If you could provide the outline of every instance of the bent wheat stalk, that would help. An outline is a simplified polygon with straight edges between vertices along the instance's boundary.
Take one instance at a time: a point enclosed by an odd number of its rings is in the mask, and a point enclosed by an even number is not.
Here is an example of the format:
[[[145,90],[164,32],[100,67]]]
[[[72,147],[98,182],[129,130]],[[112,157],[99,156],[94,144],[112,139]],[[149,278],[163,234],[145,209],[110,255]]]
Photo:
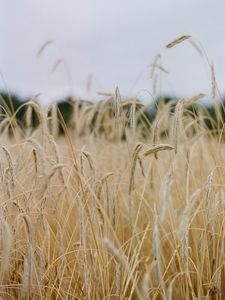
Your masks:
[[[132,166],[131,169],[131,173],[129,187],[129,193],[130,195],[133,187],[134,179],[134,175],[136,166],[136,162],[137,162],[139,156],[139,152],[140,152],[143,146],[143,144],[142,143],[138,143],[136,147],[135,148],[133,156]]]
[[[175,149],[174,148],[172,145],[168,144],[159,144],[155,146],[153,146],[153,147],[149,149],[145,152],[144,153],[145,156],[150,156],[148,155],[154,154],[160,151],[171,150]]]

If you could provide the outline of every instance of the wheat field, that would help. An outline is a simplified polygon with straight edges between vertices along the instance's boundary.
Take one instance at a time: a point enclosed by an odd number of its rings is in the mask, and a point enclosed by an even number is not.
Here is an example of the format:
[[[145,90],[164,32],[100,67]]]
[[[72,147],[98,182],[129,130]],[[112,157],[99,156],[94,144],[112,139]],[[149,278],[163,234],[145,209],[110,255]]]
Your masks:
[[[225,159],[224,126],[212,121],[213,129],[209,130],[204,121],[208,117],[205,108],[197,105],[195,114],[186,108],[201,98],[201,94],[191,98],[167,103],[162,99],[158,105],[155,119],[149,125],[143,114],[147,107],[133,99],[121,100],[118,88],[114,95],[109,95],[105,101],[79,106],[79,101],[74,101],[74,110],[70,126],[65,126],[54,105],[49,108],[53,113],[49,116],[46,108],[41,108],[34,99],[26,104],[26,125],[21,127],[15,120],[16,113],[7,115],[1,123],[0,199],[1,203],[0,218],[0,299],[168,299],[225,299],[224,241],[225,231]],[[39,126],[35,129],[30,128],[32,110],[38,114]],[[59,124],[64,127],[65,135],[59,135]],[[92,128],[93,115],[96,123]]]

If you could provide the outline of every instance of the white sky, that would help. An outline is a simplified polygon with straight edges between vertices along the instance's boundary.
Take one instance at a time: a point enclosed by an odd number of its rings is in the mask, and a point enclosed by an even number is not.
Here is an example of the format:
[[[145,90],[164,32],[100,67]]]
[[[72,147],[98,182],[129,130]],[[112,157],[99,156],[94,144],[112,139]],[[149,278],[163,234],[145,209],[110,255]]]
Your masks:
[[[93,74],[92,85],[90,96],[96,95],[96,91],[114,91],[117,84],[123,95],[141,95],[144,99],[149,100],[152,89],[149,66],[153,61],[156,54],[161,52],[163,65],[171,74],[162,76],[161,91],[167,94],[179,96],[188,96],[201,92],[210,95],[210,71],[206,62],[187,41],[171,49],[165,49],[165,45],[175,38],[183,34],[192,35],[195,42],[200,41],[208,55],[210,62],[215,64],[216,75],[221,93],[225,95],[225,0],[72,0],[0,0],[0,71],[3,75],[8,88],[24,96],[31,96],[38,93],[44,93],[46,101],[68,94],[72,90],[74,95],[87,96],[86,86],[89,75]],[[39,59],[36,55],[39,49],[48,40],[54,40],[54,45],[49,45]],[[59,65],[55,73],[50,72],[54,63],[59,57],[66,62],[67,74],[63,64]],[[4,81],[0,78],[0,88],[4,88]]]

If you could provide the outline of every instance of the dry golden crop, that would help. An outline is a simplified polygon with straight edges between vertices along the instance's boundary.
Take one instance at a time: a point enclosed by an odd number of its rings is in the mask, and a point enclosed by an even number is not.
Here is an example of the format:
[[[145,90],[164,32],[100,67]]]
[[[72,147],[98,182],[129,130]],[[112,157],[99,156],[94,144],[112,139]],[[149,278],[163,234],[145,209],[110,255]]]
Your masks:
[[[123,110],[118,88],[115,97],[111,96],[104,102],[82,107],[79,111],[74,111],[73,126],[65,128],[65,136],[59,135],[57,113],[54,106],[52,117],[47,117],[47,111],[34,102],[30,102],[27,108],[27,124],[30,124],[31,110],[36,110],[41,121],[37,129],[22,128],[13,121],[13,115],[9,115],[1,124],[0,199],[1,203],[0,218],[0,298],[6,299],[221,299],[225,297],[224,239],[225,233],[225,151],[223,127],[214,134],[204,124],[204,110],[199,108],[197,116],[186,111],[184,100],[179,101],[172,114],[169,104],[159,105],[156,117],[146,134],[142,133],[144,127],[137,123],[137,118],[143,111],[143,106],[136,108],[136,100],[128,99],[132,119]],[[88,126],[97,111],[94,130]],[[115,117],[111,113],[111,105],[115,103]],[[8,135],[10,125],[12,134]]]

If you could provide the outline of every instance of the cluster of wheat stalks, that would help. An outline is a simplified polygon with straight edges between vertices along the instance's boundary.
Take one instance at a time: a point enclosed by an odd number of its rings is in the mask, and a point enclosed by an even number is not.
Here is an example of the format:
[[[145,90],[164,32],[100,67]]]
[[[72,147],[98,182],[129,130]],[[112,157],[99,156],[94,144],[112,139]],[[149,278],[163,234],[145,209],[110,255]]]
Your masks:
[[[171,113],[172,102],[159,104],[155,121],[146,129],[137,122],[137,116],[141,114],[145,108],[132,99],[127,101],[129,108],[126,114],[122,109],[123,105],[118,90],[105,101],[78,109],[79,105],[74,104],[74,110],[71,127],[65,128],[65,136],[58,136],[59,120],[55,105],[50,108],[52,112],[51,117],[34,101],[27,103],[26,128],[21,128],[14,120],[15,115],[9,115],[1,122],[0,177],[0,299],[169,299],[224,299],[225,295],[224,241],[225,229],[224,219],[225,213],[225,150],[223,129],[217,130],[215,135],[207,129],[204,122],[205,114],[204,108],[198,108],[198,116],[186,110],[187,106],[198,100],[202,95],[197,95],[190,99],[180,100]],[[41,124],[33,131],[30,124],[32,110],[36,110]],[[87,126],[96,112],[98,113],[94,128]],[[143,137],[143,130],[147,131]]]

